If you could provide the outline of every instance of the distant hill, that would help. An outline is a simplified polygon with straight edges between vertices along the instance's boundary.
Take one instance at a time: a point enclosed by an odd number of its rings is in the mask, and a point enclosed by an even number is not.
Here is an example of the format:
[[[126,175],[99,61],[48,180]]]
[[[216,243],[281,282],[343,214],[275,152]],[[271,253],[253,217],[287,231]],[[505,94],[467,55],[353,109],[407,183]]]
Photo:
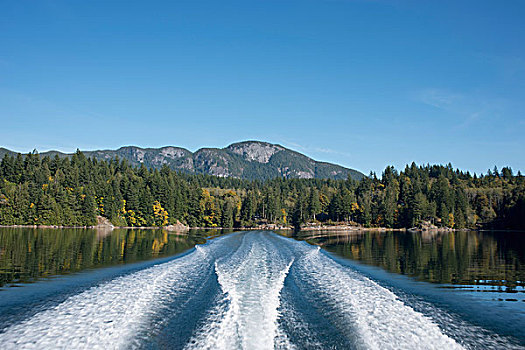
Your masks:
[[[251,180],[258,179],[262,180],[279,177],[290,178],[317,178],[346,179],[349,175],[354,179],[360,179],[365,176],[361,172],[334,164],[316,161],[300,153],[276,144],[257,141],[247,141],[232,144],[224,148],[203,148],[193,153],[183,148],[170,146],[159,148],[143,148],[132,146],[122,147],[116,150],[82,151],[86,156],[102,160],[109,160],[117,157],[128,160],[134,167],[143,164],[149,168],[159,168],[166,164],[171,168],[190,173],[216,175],[214,176],[243,178]],[[72,155],[55,151],[48,151],[40,154],[41,156],[60,157],[67,157]],[[16,154],[4,148],[0,148],[0,160],[7,153]]]

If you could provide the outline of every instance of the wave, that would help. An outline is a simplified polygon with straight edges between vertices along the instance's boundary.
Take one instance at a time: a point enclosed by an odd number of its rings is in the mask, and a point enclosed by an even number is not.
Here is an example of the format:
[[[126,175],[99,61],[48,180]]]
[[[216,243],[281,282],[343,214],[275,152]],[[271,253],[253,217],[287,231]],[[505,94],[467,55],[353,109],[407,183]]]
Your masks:
[[[343,332],[356,335],[357,339],[356,346],[365,349],[459,349],[463,348],[455,340],[442,333],[437,324],[432,320],[401,302],[394,293],[366,277],[339,264],[322,253],[319,248],[310,248],[296,264],[297,274],[303,281],[303,287],[316,292],[309,295],[312,302],[318,302],[332,314],[330,318],[337,319],[337,326]]]
[[[288,254],[285,254],[265,236],[246,234],[236,252],[230,256],[219,259],[215,262],[215,271],[222,290],[224,299],[213,309],[203,327],[198,330],[186,349],[273,349],[276,339],[284,347],[290,347],[283,333],[278,331],[278,310],[280,302],[280,293],[289,270],[294,258]]]
[[[396,349],[462,349],[456,338],[446,335],[434,319],[406,304],[391,291],[352,269],[340,264],[315,247],[267,232],[250,232],[234,234],[215,239],[184,256],[107,282],[70,297],[60,304],[4,329],[0,334],[0,343],[3,349],[38,348],[108,348],[112,349],[154,347],[155,337],[163,337],[157,345],[189,349],[268,349],[321,348]]]
[[[78,349],[107,348],[118,349],[138,346],[137,333],[176,295],[190,291],[202,276],[210,262],[209,248],[197,246],[194,252],[167,263],[160,264],[126,276],[120,277],[70,297],[62,303],[52,308],[39,313],[28,319],[5,329],[0,334],[0,343],[3,349],[44,348]]]

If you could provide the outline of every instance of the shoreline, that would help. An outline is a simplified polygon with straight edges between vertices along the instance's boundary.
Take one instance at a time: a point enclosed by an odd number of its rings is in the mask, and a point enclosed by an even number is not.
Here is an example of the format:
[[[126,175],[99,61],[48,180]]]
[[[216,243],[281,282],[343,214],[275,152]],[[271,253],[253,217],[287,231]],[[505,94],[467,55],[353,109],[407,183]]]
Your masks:
[[[0,228],[23,228],[46,229],[87,229],[104,230],[125,229],[148,230],[156,230],[161,229],[176,233],[187,232],[191,230],[236,230],[240,231],[249,230],[261,230],[280,231],[284,230],[289,231],[294,231],[294,227],[273,225],[262,225],[254,227],[191,227],[179,225],[159,226],[137,226],[139,227],[105,225],[83,226],[51,225],[0,225]],[[302,227],[300,231],[359,231],[392,232],[449,232],[472,231],[488,231],[478,228],[471,229],[467,228],[460,229],[444,228],[428,228],[424,229],[418,228],[397,228],[375,227],[366,227],[343,225],[330,225],[328,226],[312,226]],[[496,230],[499,231],[513,231],[511,230]]]

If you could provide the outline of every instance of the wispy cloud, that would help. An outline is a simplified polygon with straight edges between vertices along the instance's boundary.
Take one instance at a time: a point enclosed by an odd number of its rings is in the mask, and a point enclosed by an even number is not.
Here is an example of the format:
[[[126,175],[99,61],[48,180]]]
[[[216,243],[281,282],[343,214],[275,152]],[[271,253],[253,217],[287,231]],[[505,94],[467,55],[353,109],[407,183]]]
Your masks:
[[[518,79],[522,78],[521,74],[525,73],[525,58],[517,56],[507,55],[498,55],[483,53],[478,53],[477,58],[483,62],[488,64],[506,79]]]
[[[461,101],[462,97],[460,94],[454,93],[444,90],[432,88],[433,89],[426,89],[420,92],[417,97],[421,102],[434,107],[442,109],[446,109]]]
[[[290,147],[302,152],[309,153],[320,153],[336,155],[347,157],[351,157],[350,153],[338,151],[333,149],[320,147],[316,147],[305,145],[300,144],[292,141],[286,140],[282,143],[288,147]]]
[[[489,98],[475,94],[469,94],[456,92],[444,89],[431,88],[424,89],[415,94],[415,99],[422,103],[446,112],[451,115],[457,117],[457,121],[453,127],[459,129],[467,127],[478,121],[496,118],[500,117],[505,109],[506,101],[501,98]]]
[[[83,122],[86,120],[99,120],[103,121],[114,120],[125,120],[125,118],[112,115],[98,113],[94,111],[86,110],[63,103],[54,101],[43,97],[30,95],[0,88],[0,101],[3,100],[11,102],[11,104],[16,106],[19,113],[31,114],[37,111],[44,111],[51,116],[49,121],[66,122],[73,125],[79,122]]]
[[[347,155],[347,153],[337,151],[332,149],[326,148],[312,148],[317,152],[331,154]]]

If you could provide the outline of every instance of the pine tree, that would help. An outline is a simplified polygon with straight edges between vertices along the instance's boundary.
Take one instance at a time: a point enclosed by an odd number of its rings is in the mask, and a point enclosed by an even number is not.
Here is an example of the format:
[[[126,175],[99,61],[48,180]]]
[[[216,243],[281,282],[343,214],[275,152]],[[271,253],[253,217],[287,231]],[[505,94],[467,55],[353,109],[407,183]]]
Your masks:
[[[310,191],[310,195],[308,203],[308,216],[310,220],[315,220],[317,215],[321,212],[321,204],[320,200],[319,191],[315,188]]]

